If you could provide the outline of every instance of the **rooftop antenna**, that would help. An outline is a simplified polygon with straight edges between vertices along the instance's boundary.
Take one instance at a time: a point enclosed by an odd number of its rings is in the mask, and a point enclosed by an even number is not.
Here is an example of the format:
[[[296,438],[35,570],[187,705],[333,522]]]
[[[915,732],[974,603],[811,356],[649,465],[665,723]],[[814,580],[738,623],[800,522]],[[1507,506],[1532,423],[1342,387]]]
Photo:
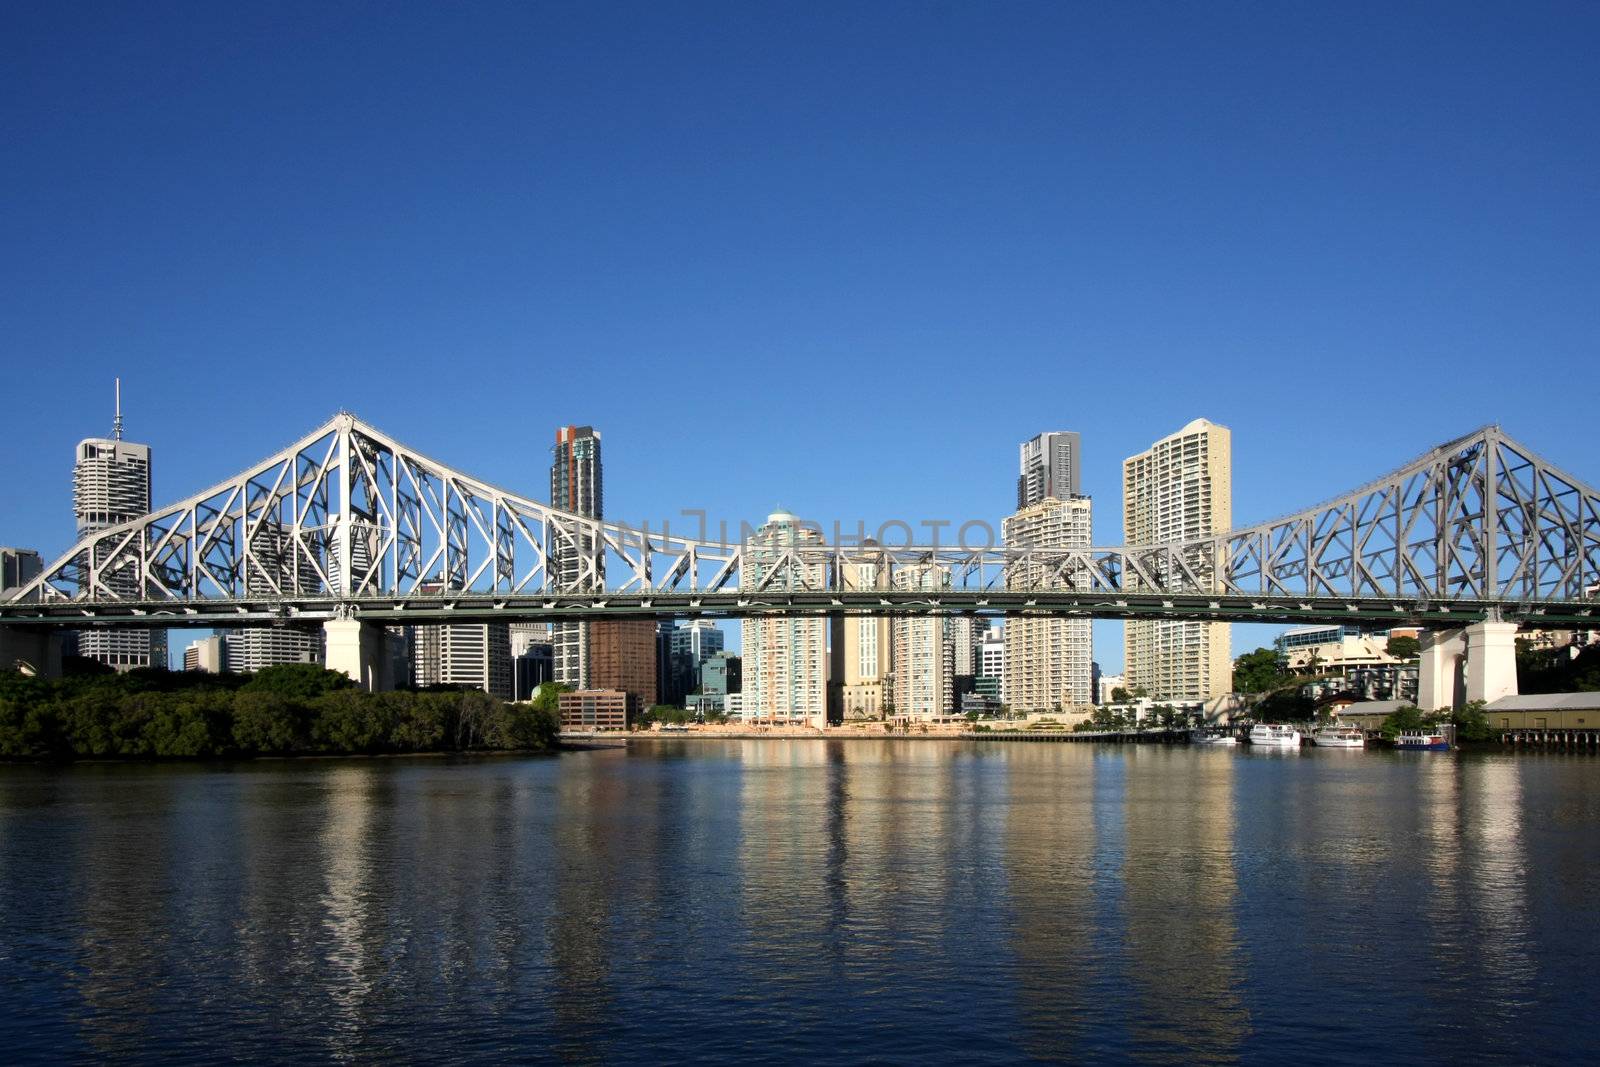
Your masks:
[[[113,439],[120,441],[123,435],[123,424],[120,397],[120,377],[116,377],[115,382],[115,413],[113,429]]]

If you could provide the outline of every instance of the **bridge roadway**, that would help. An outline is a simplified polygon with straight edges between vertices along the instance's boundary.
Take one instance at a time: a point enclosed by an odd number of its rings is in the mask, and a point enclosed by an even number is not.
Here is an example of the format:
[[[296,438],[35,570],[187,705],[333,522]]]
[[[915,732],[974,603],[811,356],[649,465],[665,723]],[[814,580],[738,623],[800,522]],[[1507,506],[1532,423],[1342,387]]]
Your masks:
[[[691,618],[736,619],[777,615],[814,616],[971,614],[985,616],[1062,616],[1101,619],[1175,619],[1232,622],[1415,625],[1437,629],[1459,627],[1495,618],[1527,627],[1600,629],[1600,600],[1530,602],[1492,599],[1421,600],[1417,599],[1145,593],[1088,593],[1058,590],[941,590],[937,596],[897,590],[867,591],[700,592],[638,591],[589,594],[419,594],[401,597],[326,597],[210,599],[186,601],[62,601],[0,603],[0,626],[50,630],[108,626],[180,628],[317,625],[337,618],[391,624],[485,621],[540,621],[609,618]]]

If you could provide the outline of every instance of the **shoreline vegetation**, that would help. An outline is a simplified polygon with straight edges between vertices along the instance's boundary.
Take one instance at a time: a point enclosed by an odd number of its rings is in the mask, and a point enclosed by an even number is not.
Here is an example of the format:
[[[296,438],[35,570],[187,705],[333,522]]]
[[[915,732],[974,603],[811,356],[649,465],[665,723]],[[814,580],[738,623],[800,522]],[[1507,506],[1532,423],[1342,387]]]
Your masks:
[[[554,693],[541,692],[533,703],[507,703],[476,689],[429,689],[370,693],[356,687],[346,676],[314,665],[278,665],[251,675],[202,674],[154,669],[117,674],[76,661],[61,679],[43,679],[0,670],[0,760],[39,762],[182,760],[315,756],[373,756],[472,753],[542,753],[556,750],[558,727]]]

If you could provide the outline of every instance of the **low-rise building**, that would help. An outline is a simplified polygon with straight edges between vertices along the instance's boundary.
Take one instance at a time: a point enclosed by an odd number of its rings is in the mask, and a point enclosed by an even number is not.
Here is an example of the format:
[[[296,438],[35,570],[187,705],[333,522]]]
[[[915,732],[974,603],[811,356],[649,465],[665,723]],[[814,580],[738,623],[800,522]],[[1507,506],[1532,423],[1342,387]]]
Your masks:
[[[580,690],[560,694],[558,703],[561,729],[581,731],[598,730],[626,730],[638,717],[640,710],[636,695],[623,690],[610,689],[606,690]]]

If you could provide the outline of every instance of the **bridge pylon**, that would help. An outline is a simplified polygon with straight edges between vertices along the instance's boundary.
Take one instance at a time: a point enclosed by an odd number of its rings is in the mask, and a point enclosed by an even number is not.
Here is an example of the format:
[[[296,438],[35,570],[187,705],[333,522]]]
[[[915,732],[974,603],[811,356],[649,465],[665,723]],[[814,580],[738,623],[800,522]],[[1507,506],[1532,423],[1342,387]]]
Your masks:
[[[1424,711],[1455,710],[1472,701],[1490,702],[1518,692],[1515,653],[1517,624],[1491,619],[1458,629],[1424,631],[1421,640],[1417,705]]]

